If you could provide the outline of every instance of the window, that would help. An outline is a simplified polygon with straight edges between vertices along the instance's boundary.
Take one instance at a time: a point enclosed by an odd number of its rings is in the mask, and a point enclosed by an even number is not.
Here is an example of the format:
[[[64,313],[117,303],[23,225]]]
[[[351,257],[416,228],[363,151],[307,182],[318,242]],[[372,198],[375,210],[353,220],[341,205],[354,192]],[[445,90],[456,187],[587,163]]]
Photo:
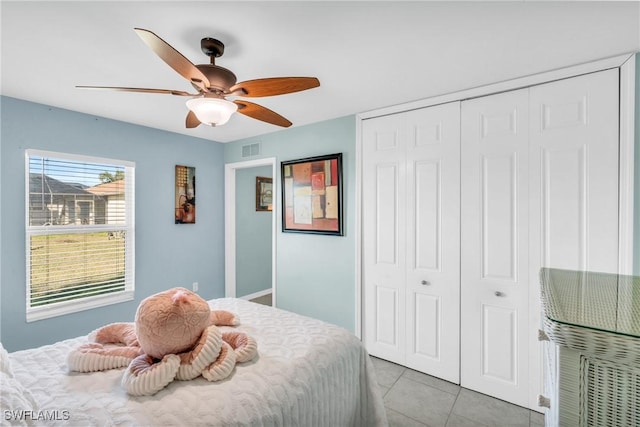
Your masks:
[[[26,150],[26,216],[27,321],[33,321],[133,299],[134,277],[134,163],[122,161],[32,150]]]

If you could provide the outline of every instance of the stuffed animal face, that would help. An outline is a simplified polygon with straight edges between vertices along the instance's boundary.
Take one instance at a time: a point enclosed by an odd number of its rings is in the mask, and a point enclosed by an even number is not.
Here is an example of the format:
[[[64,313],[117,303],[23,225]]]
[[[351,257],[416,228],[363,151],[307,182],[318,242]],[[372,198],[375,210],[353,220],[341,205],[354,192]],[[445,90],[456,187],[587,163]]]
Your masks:
[[[145,353],[160,360],[167,354],[178,354],[192,348],[201,336],[204,330],[209,326],[210,316],[210,309],[206,301],[196,294],[184,288],[174,288],[167,291],[156,294],[145,299],[140,304],[135,317],[136,334],[141,347]]]

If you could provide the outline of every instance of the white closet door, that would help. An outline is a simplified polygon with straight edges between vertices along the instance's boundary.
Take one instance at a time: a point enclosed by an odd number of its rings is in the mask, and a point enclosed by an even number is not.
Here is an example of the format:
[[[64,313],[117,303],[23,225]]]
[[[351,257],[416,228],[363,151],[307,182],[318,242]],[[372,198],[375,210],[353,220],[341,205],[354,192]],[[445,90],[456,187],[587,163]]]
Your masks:
[[[363,124],[363,264],[365,343],[371,354],[453,382],[459,382],[459,250],[460,174],[459,102],[367,120]]]
[[[366,346],[370,354],[401,364],[405,364],[406,245],[406,148],[405,119],[402,113],[363,121],[363,268],[365,340]]]
[[[459,124],[460,102],[412,111],[406,114],[407,126],[407,240],[406,326],[407,330],[406,366],[459,384],[460,272],[460,129]]]
[[[539,284],[538,274],[540,267],[545,267],[618,273],[618,194],[619,120],[618,69],[613,69],[537,86],[530,88],[530,153],[531,199],[530,260],[531,300],[530,315],[532,320],[531,345],[537,346],[535,330],[540,325]],[[616,298],[598,292],[597,287],[585,287],[583,298],[597,299],[603,304],[616,305]],[[540,372],[540,351],[531,352],[531,372]],[[529,401],[533,404],[541,387],[539,381],[532,381]],[[594,313],[580,313],[587,318]],[[584,306],[579,300],[576,309]]]
[[[524,89],[485,97],[463,102],[461,118],[462,163],[461,324],[461,385],[522,406],[528,406],[529,380],[528,300],[529,295],[528,244],[528,208],[528,90]]]

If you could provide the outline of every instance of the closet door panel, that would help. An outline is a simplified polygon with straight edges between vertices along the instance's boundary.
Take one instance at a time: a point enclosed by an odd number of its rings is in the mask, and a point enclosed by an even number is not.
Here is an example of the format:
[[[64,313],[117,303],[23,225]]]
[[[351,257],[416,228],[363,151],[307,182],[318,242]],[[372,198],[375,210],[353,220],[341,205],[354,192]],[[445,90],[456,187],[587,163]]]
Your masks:
[[[374,342],[392,349],[398,348],[400,341],[400,334],[398,318],[399,318],[399,305],[400,299],[398,294],[399,292],[397,288],[386,286],[379,284],[374,284],[375,296],[375,311],[378,315],[376,319]]]
[[[518,337],[517,318],[517,311],[500,306],[488,304],[482,304],[482,348],[480,353],[482,368],[482,375],[487,378],[491,378],[498,381],[503,381],[515,385],[517,381],[517,346]]]
[[[436,296],[429,295],[425,293],[415,292],[412,297],[413,305],[409,308],[414,312],[410,314],[415,323],[414,335],[408,339],[412,347],[409,352],[409,358],[426,358],[440,362],[442,355],[442,326],[441,315],[442,317],[441,299]]]
[[[415,225],[415,251],[413,255],[415,268],[430,271],[439,271],[442,256],[441,249],[441,195],[442,189],[441,162],[435,158],[434,160],[418,161],[414,163],[414,175]]]
[[[406,184],[406,174],[405,157],[406,145],[405,120],[402,114],[397,114],[380,118],[363,121],[363,197],[364,203],[363,228],[363,268],[365,339],[366,346],[370,354],[401,364],[405,364],[406,296],[405,288],[406,276]]]
[[[518,181],[516,176],[517,168],[516,152],[481,154],[480,179],[480,198],[482,224],[481,225],[481,278],[489,280],[505,280],[514,282],[517,268],[517,241],[516,218],[517,210],[516,189]]]
[[[523,406],[528,406],[528,248],[528,90],[524,89],[463,102],[461,119],[462,165],[461,324],[461,385]]]
[[[408,245],[406,290],[407,294],[407,347],[406,358],[408,367],[457,383],[459,382],[459,253],[460,169],[459,102],[412,111],[406,114],[407,126],[407,240]]]
[[[399,251],[398,233],[400,225],[398,215],[399,179],[401,165],[397,162],[381,162],[374,170],[373,182],[374,186],[373,191],[375,195],[375,211],[376,217],[375,226],[375,262],[380,268],[389,269],[400,269],[398,257],[403,255]]]

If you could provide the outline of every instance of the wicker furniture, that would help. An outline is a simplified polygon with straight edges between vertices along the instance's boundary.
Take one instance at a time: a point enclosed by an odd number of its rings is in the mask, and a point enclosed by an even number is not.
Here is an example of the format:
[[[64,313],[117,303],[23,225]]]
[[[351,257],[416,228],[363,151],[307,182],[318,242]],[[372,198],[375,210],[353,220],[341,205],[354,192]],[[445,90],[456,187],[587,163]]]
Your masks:
[[[544,342],[544,396],[540,397],[541,406],[548,406],[545,412],[546,426],[640,426],[640,277],[543,268],[540,273],[544,332],[540,335]]]

